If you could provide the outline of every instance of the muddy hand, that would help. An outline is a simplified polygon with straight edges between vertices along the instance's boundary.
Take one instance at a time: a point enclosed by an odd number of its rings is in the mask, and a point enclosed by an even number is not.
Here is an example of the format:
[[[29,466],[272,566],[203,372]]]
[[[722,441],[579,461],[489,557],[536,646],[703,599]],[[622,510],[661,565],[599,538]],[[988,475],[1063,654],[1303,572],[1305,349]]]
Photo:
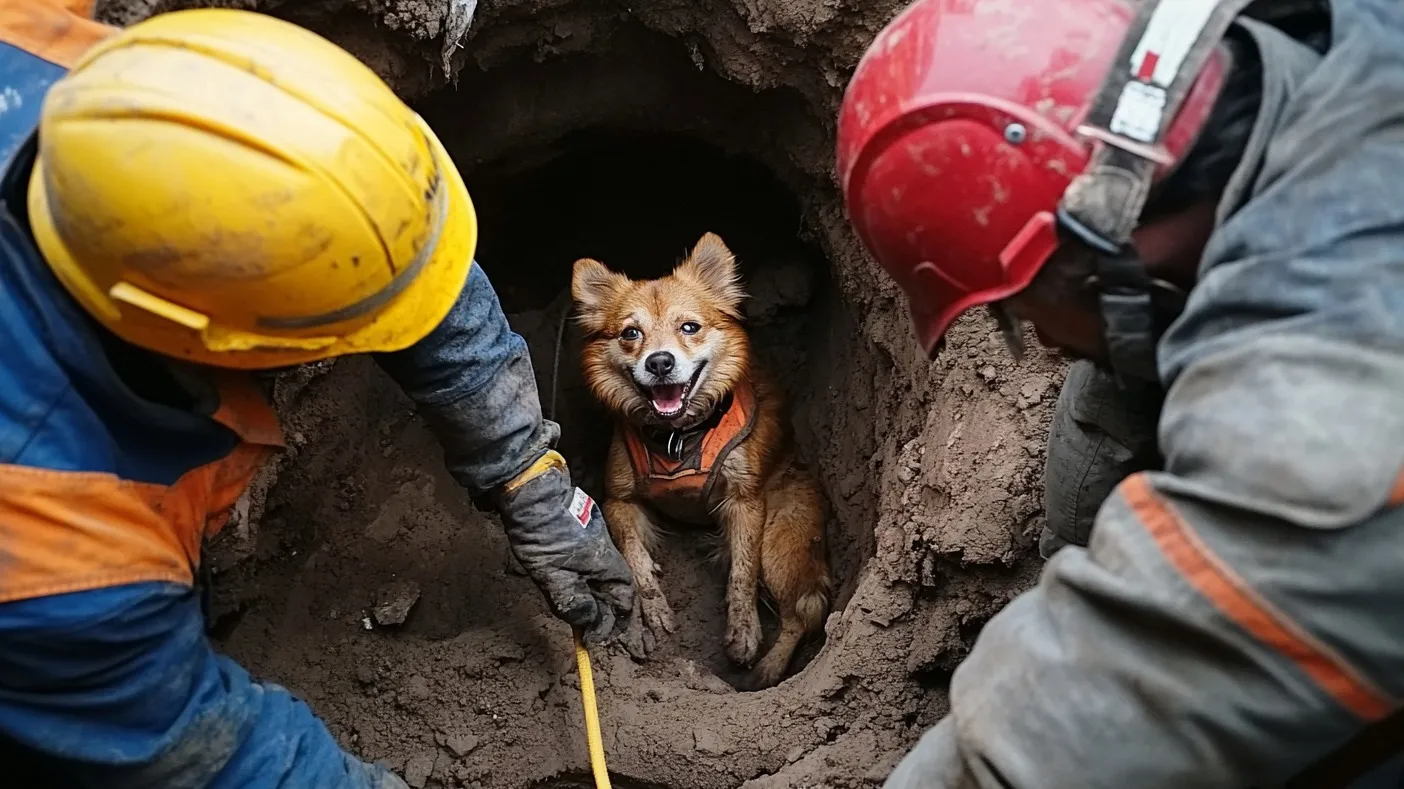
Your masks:
[[[634,586],[630,570],[610,538],[598,506],[586,494],[572,486],[563,459],[551,451],[542,460],[503,489],[498,505],[514,555],[545,595],[555,615],[581,631],[586,642],[594,645],[611,640],[629,624],[634,606]]]

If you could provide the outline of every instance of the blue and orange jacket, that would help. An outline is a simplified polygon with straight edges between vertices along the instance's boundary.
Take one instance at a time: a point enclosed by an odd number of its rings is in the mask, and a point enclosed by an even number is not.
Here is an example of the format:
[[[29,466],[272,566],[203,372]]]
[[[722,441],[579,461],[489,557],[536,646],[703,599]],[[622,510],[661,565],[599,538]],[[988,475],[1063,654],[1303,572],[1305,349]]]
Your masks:
[[[193,584],[202,538],[218,529],[258,468],[282,441],[277,421],[254,380],[246,374],[192,368],[176,371],[175,364],[121,342],[90,319],[46,267],[29,233],[24,198],[34,158],[38,114],[45,92],[86,49],[115,30],[90,20],[91,7],[73,1],[0,0],[0,337],[0,527],[0,603],[148,581]]]

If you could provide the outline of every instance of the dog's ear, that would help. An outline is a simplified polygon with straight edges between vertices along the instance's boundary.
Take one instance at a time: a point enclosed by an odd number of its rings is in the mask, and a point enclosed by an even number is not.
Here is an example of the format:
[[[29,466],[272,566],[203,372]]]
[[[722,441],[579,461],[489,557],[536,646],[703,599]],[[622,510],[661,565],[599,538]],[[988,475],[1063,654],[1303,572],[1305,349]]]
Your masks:
[[[676,271],[680,274],[693,279],[712,293],[723,312],[739,320],[742,316],[740,306],[746,295],[741,285],[735,256],[718,235],[708,232],[701,237],[686,260]]]
[[[571,291],[576,307],[577,319],[589,331],[599,331],[606,305],[628,282],[627,277],[611,271],[601,263],[592,259],[580,259],[574,264]]]

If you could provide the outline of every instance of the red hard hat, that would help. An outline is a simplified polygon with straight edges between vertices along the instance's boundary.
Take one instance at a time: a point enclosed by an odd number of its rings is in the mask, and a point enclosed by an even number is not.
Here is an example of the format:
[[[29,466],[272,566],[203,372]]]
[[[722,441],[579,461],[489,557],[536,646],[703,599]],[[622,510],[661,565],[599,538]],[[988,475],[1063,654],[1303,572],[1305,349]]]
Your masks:
[[[1119,0],[917,0],[878,34],[860,62],[844,96],[837,132],[837,166],[850,220],[870,252],[906,292],[922,346],[931,354],[952,321],[967,309],[1010,296],[1027,286],[1058,245],[1054,212],[1071,180],[1085,169],[1095,141],[1078,134],[1133,20],[1133,9]],[[1217,55],[1199,76],[1164,138],[1167,174],[1192,145],[1222,87],[1225,65]]]

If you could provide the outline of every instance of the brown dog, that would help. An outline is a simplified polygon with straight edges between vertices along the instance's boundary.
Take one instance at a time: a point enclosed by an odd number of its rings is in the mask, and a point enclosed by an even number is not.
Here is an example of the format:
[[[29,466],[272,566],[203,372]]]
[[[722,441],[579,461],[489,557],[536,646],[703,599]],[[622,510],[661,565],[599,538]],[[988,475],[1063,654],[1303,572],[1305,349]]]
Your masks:
[[[674,614],[661,588],[650,552],[656,537],[659,516],[722,527],[730,563],[725,651],[731,660],[749,668],[756,659],[762,638],[756,598],[762,580],[780,609],[780,632],[773,646],[746,679],[748,687],[766,687],[779,682],[803,636],[820,629],[827,614],[830,579],[824,544],[821,501],[815,481],[795,463],[780,390],[753,365],[739,306],[744,298],[733,255],[720,238],[709,232],[669,277],[636,282],[589,258],[575,262],[572,291],[586,339],[582,358],[584,377],[595,396],[619,418],[610,452],[604,512],[612,535],[635,576],[644,626],[658,640],[675,629]]]

